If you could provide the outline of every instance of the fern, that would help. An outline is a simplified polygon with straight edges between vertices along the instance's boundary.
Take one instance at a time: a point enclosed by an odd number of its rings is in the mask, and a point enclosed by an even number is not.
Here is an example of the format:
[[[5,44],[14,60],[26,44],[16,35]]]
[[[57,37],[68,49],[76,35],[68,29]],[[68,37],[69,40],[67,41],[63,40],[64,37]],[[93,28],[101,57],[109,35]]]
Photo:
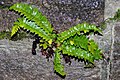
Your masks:
[[[70,29],[59,34],[57,35],[59,36],[58,39],[61,43],[62,42],[68,38],[75,35],[76,34],[80,34],[80,31],[82,31],[86,33],[86,32],[90,32],[92,29],[94,32],[98,32],[101,33],[101,30],[99,29],[94,25],[93,24],[91,25],[85,22],[86,23],[78,24],[77,25],[70,28]]]
[[[69,43],[69,45],[73,45],[77,47],[81,47],[83,49],[88,50],[87,45],[88,47],[88,38],[84,35],[76,35],[72,37],[71,37],[67,40],[64,41],[64,43],[68,45]]]
[[[62,76],[65,76],[66,74],[64,71],[64,67],[61,63],[61,55],[65,55],[64,54],[68,55],[68,57],[75,57],[79,59],[83,59],[86,62],[94,64],[94,61],[97,60],[102,59],[101,53],[102,54],[100,49],[99,49],[97,44],[92,40],[91,41],[88,37],[88,33],[89,35],[92,33],[96,32],[101,33],[102,31],[95,26],[96,25],[86,23],[86,22],[79,24],[76,25],[65,31],[58,34],[54,32],[53,28],[48,20],[42,13],[38,11],[38,9],[27,4],[19,3],[17,3],[10,7],[10,10],[14,10],[21,14],[22,15],[20,19],[19,17],[18,19],[14,24],[11,35],[12,36],[21,28],[26,29],[35,34],[38,35],[33,42],[32,49],[32,53],[35,54],[36,54],[36,49],[38,43],[41,49],[41,53],[47,57],[45,58],[49,58],[48,59],[53,56],[54,56],[54,70],[59,74]]]
[[[95,40],[90,40],[89,42],[88,49],[91,54],[95,56],[93,57],[97,60],[102,59],[102,55],[101,57],[102,54],[101,51],[98,47],[98,45],[93,41]]]
[[[18,31],[20,27],[18,27],[20,26],[16,24],[20,24],[16,22],[15,24],[14,22],[14,26],[12,28],[11,37]]]
[[[74,37],[67,40],[65,40],[61,46],[59,48],[63,53],[64,54],[68,54],[66,55],[78,57],[78,59],[84,59],[90,62],[90,63],[94,63],[94,59],[95,60],[103,59],[102,58],[101,54],[102,55],[101,51],[98,47],[98,46],[93,40],[89,40],[83,35],[82,34],[79,38],[78,36],[78,35]],[[71,41],[72,38],[72,40],[73,44],[72,45],[70,41]],[[83,42],[81,41],[84,40]]]
[[[43,14],[39,12],[38,9],[31,6],[27,4],[19,3],[17,3],[10,7],[10,10],[14,10],[20,12],[21,14],[22,15],[23,15],[29,19],[30,20],[35,21],[36,24],[42,28],[48,33],[53,31],[53,28],[52,28],[50,23],[46,17],[42,15]]]
[[[66,55],[77,57],[78,59],[82,59],[87,60],[92,63],[94,63],[94,56],[88,52],[80,48],[74,46],[68,45],[64,46],[66,45],[62,45],[61,50],[62,48],[63,54],[68,54]]]
[[[36,25],[35,22],[29,21],[25,18],[20,18],[19,17],[18,22],[15,23],[15,26],[13,26],[12,33],[11,35],[15,34],[16,30],[17,31],[19,27],[23,28],[28,29],[26,30],[31,30],[29,31],[39,35],[40,36],[44,38],[42,39],[46,39],[44,40],[49,41],[51,38],[52,40],[51,35],[49,35],[41,28]],[[20,26],[18,27],[16,26]]]
[[[55,54],[54,63],[54,70],[63,76],[67,75],[66,74],[64,71],[64,67],[61,63],[61,60],[60,53],[56,52]]]

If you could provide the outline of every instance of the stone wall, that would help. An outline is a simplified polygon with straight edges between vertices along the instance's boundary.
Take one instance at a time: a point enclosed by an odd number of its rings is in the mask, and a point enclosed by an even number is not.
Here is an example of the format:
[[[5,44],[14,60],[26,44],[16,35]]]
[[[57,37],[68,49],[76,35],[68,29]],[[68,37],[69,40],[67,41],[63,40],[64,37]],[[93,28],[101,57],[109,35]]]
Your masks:
[[[110,77],[108,77],[112,80],[119,80],[120,78],[120,22],[117,23],[116,22],[114,26],[113,27],[114,32],[113,30],[113,37],[114,35],[113,40],[112,49],[111,53],[111,57],[110,70]]]
[[[114,22],[116,23],[111,23],[107,25],[107,27],[111,27],[111,36],[110,34],[111,38],[111,43],[110,47],[109,51],[110,49],[109,53],[110,61],[108,65],[107,66],[107,74],[108,72],[107,76],[107,80],[119,80],[120,78],[120,58],[119,60],[120,56],[120,25],[119,27],[120,23],[120,22]],[[106,0],[105,16],[105,19],[109,17],[112,17],[114,15],[118,8],[120,8],[120,3],[119,5],[120,1],[120,0]]]
[[[63,79],[54,73],[53,68],[53,59],[50,59],[49,63],[45,58],[43,55],[42,57],[38,48],[37,51],[38,54],[33,56],[31,53],[31,51],[32,39],[26,39],[15,41],[10,41],[6,39],[0,40],[0,80],[119,80],[120,78],[120,58],[119,60],[120,54],[120,49],[119,51],[120,45],[120,26],[120,22],[115,22],[117,23],[113,23],[107,24],[107,25],[106,29],[103,32],[103,36],[98,36],[97,34],[94,38],[98,43],[101,49],[103,49],[103,51],[107,58],[109,57],[110,60],[102,60],[96,63],[97,66],[94,68],[89,68],[85,69],[84,66],[85,65],[81,62],[76,61],[72,60],[72,64],[70,65],[66,64],[65,66],[65,70],[67,73],[67,75],[65,79]],[[104,15],[105,19],[109,17],[112,17],[116,10],[120,7],[119,2],[120,4],[120,0],[106,0],[105,7]]]

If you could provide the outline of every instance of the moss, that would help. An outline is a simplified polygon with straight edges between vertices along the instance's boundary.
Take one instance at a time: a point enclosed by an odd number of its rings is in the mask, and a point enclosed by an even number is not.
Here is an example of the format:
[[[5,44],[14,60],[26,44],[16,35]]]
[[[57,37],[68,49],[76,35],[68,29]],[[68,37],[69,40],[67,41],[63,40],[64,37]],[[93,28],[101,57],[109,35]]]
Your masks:
[[[0,33],[0,40],[3,39],[7,39],[15,41],[18,40],[22,40],[24,38],[28,38],[28,37],[25,32],[20,32],[22,33],[18,32],[17,31],[17,35],[16,33],[11,39],[11,32],[9,31],[3,31],[1,32]]]
[[[0,40],[3,39],[10,39],[10,36],[11,32],[3,31],[1,32],[0,33]]]
[[[100,25],[100,27],[102,31],[106,29],[107,26],[105,22],[102,22]]]

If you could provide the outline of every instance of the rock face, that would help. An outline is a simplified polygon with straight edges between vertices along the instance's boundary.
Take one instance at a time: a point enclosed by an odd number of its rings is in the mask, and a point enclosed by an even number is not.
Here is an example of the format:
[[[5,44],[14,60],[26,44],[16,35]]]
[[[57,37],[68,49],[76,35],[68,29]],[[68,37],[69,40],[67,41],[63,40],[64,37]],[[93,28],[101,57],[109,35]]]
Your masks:
[[[44,56],[41,56],[39,49],[37,49],[38,54],[33,56],[31,53],[32,42],[33,40],[32,39],[25,39],[21,41],[21,40],[18,40],[18,41],[10,41],[6,39],[0,40],[0,80],[62,80],[62,78],[55,74],[53,69],[53,59],[50,59],[50,61],[48,63]],[[102,8],[104,5],[104,0],[55,0],[55,2],[53,0],[0,0],[3,3],[7,6],[17,2],[26,2],[37,6],[40,6],[40,9],[50,20],[52,24],[53,22],[56,22],[53,24],[57,30],[63,29],[61,31],[63,31],[64,29],[71,27],[72,25],[77,24],[78,22],[81,22],[87,19],[84,16],[79,16],[80,15],[86,14],[87,15],[90,12],[86,13],[84,11],[80,11],[84,13],[81,13],[79,11],[83,9],[84,10],[90,10],[91,13],[92,14],[92,9],[94,14],[94,8],[96,7],[92,4],[92,2],[96,2],[96,3],[93,3],[97,5],[97,2],[99,2],[99,6],[96,8],[97,9],[99,14],[101,14],[101,16],[100,19],[97,22],[95,22],[96,20],[94,20],[95,18],[99,18],[97,17],[98,14],[96,13],[96,17],[94,17],[92,15],[93,19],[88,18],[88,20],[87,21],[90,21],[92,23],[98,24],[99,23],[102,22],[103,19],[103,14],[105,19],[109,17],[111,17],[120,6],[119,3],[120,3],[120,0],[106,0],[106,2],[105,2],[105,13],[99,12],[100,8],[104,9]],[[119,49],[120,47],[120,22],[117,22],[117,23],[110,23],[110,24],[107,24],[107,26],[106,29],[103,31],[103,36],[96,36],[94,38],[98,43],[101,49],[103,49],[103,51],[106,56],[106,57],[109,57],[110,60],[101,60],[102,61],[96,62],[96,67],[95,68],[88,68],[86,69],[84,68],[84,64],[82,62],[78,62],[73,60],[71,65],[65,64],[65,71],[67,72],[67,76],[66,77],[65,80],[119,80],[120,79],[120,60],[119,57],[120,57],[120,50]],[[2,14],[0,14],[0,20],[2,20],[2,21],[0,21],[0,30],[6,30],[8,27],[10,28],[16,18],[16,17],[20,17],[14,14],[13,14],[13,12],[9,12],[8,9],[1,9],[0,11],[1,11]],[[77,1],[78,3],[85,3],[84,5],[85,9],[82,8],[82,9],[77,8],[77,6],[81,6],[82,7],[82,5],[79,4],[77,4]],[[76,3],[75,3],[76,4],[74,8],[71,4],[72,1],[75,1]],[[88,1],[89,4],[89,6],[87,5],[85,6],[86,3]],[[79,14],[77,14],[77,12],[74,11],[77,9]],[[49,13],[48,12],[51,11],[51,15],[48,15]],[[63,9],[58,6],[63,6]],[[54,4],[55,6],[51,6],[51,4]],[[70,9],[68,9],[68,7],[65,6],[68,5]],[[100,4],[103,5],[103,6],[100,6]],[[94,6],[94,7],[90,7],[90,6]],[[5,15],[5,14],[9,14],[9,15]],[[62,14],[58,16],[58,14]],[[71,8],[70,8],[70,5],[71,5]],[[51,9],[49,9],[49,6]],[[92,17],[88,15],[89,17]],[[77,19],[76,16],[78,16]],[[3,21],[3,19],[6,19]],[[4,23],[7,23],[4,25]],[[78,2],[78,1],[80,1],[80,2]],[[57,6],[56,8],[55,6]],[[73,10],[73,12],[71,12]],[[56,17],[57,15],[58,17]],[[80,19],[82,17],[82,19]],[[71,25],[71,26],[68,25]],[[58,12],[57,11],[58,10]],[[60,12],[59,11],[60,10]],[[6,27],[5,26],[6,25]]]
[[[43,7],[41,7],[41,11],[46,15],[48,16],[51,22],[55,28],[55,29],[61,31],[62,29],[62,31],[69,28],[74,25],[78,23],[84,22],[84,21],[92,23],[98,25],[103,21],[104,11],[104,2],[106,1],[102,0],[53,0],[55,1],[51,0],[43,0]]]
[[[113,51],[111,56],[112,60],[111,58],[112,61],[110,67],[111,67],[110,74],[110,79],[115,80],[119,80],[120,78],[120,34],[119,36],[120,32],[120,22],[119,22],[115,24],[114,27],[114,40],[113,38],[114,42],[113,47]]]
[[[119,60],[120,56],[120,43],[119,45],[120,41],[120,34],[119,36],[120,32],[120,25],[119,27],[120,23],[120,22],[114,22],[116,23],[112,23],[108,24],[108,27],[112,27],[109,29],[111,29],[111,33],[112,34],[108,35],[112,37],[108,39],[111,40],[111,44],[109,50],[109,54],[108,52],[110,59],[110,61],[108,65],[107,66],[107,80],[119,80],[120,78],[120,58]],[[110,0],[106,0],[105,16],[105,19],[109,17],[112,17],[114,15],[118,8],[120,8],[120,4],[119,6],[120,0],[114,0],[116,1]],[[108,34],[107,32],[106,34]]]

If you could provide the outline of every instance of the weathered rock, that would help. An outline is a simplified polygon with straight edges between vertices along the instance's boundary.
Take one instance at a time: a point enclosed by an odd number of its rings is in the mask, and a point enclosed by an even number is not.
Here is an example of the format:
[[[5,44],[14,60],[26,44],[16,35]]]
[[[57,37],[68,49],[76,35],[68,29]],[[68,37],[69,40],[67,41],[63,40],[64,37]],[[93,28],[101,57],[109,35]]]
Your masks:
[[[2,31],[11,30],[11,26],[12,27],[14,22],[16,21],[19,16],[16,14],[14,13],[16,12],[11,12],[7,9],[0,9],[0,33]]]
[[[110,79],[113,80],[119,80],[120,78],[120,22],[116,23],[114,26],[114,31],[116,31],[112,34],[114,34],[114,37],[113,41],[114,39],[113,49],[111,55],[112,55],[111,58],[111,63],[110,68],[111,66],[110,75]]]
[[[110,59],[109,64],[108,63],[106,70],[107,68],[107,80],[119,80],[120,78],[120,58],[119,60],[120,54],[120,45],[119,44],[120,42],[119,37],[120,39],[119,33],[120,35],[120,25],[119,27],[120,23],[120,22],[115,22],[117,23],[112,23],[108,24],[108,27],[111,27],[111,35],[108,36],[111,36],[111,44],[109,49],[109,53],[108,54]],[[113,0],[115,1],[111,0],[106,0],[105,16],[105,20],[106,19],[109,17],[113,17],[118,8],[120,8],[120,4],[119,6],[120,0]]]
[[[41,7],[41,10],[44,14],[48,16],[51,22],[55,28],[56,29],[60,31],[62,31],[69,28],[74,25],[78,23],[84,22],[84,21],[92,23],[97,25],[101,23],[102,22],[104,18],[103,19],[104,13],[103,15],[104,11],[104,0],[53,0],[55,1],[51,0],[47,0],[49,1],[43,1],[43,7]]]

